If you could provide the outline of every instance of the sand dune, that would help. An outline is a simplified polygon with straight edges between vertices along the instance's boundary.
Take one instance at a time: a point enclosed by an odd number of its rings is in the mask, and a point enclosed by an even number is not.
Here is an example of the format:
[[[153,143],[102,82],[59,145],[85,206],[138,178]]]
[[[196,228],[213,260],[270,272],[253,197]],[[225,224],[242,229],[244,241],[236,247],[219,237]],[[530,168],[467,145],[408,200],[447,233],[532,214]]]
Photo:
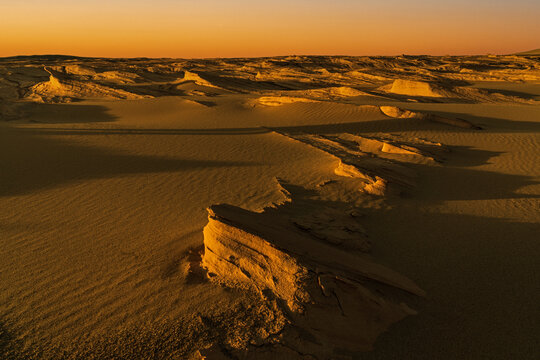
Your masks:
[[[95,80],[115,82],[122,84],[130,84],[135,83],[137,79],[141,79],[139,75],[130,72],[120,71],[105,71],[100,73],[94,74],[92,78]]]
[[[255,104],[259,104],[267,106],[278,106],[286,104],[290,104],[300,102],[313,102],[314,100],[309,99],[300,97],[278,96],[263,96],[265,97],[261,97],[256,100]]]
[[[539,176],[540,62],[529,55],[446,57],[404,56],[391,57],[303,56],[225,59],[110,59],[51,56],[0,58],[0,359],[116,359],[120,358],[191,359],[379,359],[536,358],[538,334],[536,280],[538,269]]]
[[[540,48],[538,49],[536,49],[522,52],[515,54],[518,55],[535,56],[536,56],[540,55]]]
[[[339,87],[333,87],[314,89],[309,90],[305,91],[305,95],[326,99],[336,99],[353,97],[360,96],[373,96],[373,95],[363,91],[353,88],[346,86],[341,86]]]

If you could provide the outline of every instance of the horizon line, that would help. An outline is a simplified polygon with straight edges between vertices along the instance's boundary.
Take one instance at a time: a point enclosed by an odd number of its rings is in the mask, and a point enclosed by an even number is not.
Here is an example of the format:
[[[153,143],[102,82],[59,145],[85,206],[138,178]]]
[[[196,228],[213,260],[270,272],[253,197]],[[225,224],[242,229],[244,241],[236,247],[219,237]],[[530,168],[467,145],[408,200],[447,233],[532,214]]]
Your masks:
[[[151,60],[166,59],[195,60],[226,59],[252,59],[273,58],[297,56],[300,57],[388,57],[409,56],[422,57],[420,56],[441,57],[455,57],[478,56],[504,56],[521,55],[540,56],[540,49],[540,48],[521,52],[500,54],[490,53],[466,54],[448,54],[442,55],[420,54],[409,54],[405,53],[390,55],[359,55],[337,54],[291,54],[279,55],[257,56],[232,56],[218,57],[172,57],[168,56],[160,57],[136,56],[132,57],[112,56],[84,56],[68,54],[21,54],[6,56],[0,56],[0,59],[26,58],[35,57],[58,57],[78,59],[147,59]],[[526,54],[538,51],[539,54]]]

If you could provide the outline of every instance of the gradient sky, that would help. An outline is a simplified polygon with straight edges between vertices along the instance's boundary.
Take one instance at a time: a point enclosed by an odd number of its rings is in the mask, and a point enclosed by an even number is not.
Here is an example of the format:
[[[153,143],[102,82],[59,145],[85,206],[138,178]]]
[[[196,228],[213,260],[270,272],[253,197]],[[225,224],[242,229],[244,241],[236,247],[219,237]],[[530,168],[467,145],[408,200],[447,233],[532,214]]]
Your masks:
[[[411,0],[407,1],[381,0],[152,0],[0,0],[0,56],[31,54],[67,54],[83,56],[124,57],[222,57],[265,56],[295,54],[366,55],[428,54],[501,54],[540,48],[540,0]]]

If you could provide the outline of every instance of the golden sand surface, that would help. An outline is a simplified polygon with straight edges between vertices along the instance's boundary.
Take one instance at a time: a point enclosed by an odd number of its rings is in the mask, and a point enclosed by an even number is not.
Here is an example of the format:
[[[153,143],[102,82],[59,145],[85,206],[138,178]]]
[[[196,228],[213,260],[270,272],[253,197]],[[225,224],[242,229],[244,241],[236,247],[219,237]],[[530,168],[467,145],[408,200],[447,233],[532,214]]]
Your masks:
[[[119,59],[36,56],[0,59],[0,359],[536,359],[539,353],[540,166],[540,57],[534,55],[437,57],[425,56],[373,57],[302,56],[225,59]]]

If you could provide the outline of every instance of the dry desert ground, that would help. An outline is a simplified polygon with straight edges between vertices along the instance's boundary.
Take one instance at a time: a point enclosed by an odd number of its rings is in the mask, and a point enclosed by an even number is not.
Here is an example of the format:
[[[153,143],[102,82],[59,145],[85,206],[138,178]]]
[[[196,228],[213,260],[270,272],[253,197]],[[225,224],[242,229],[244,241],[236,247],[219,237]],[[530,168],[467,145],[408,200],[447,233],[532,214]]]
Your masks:
[[[540,355],[540,57],[533,54],[500,56],[402,56],[392,57],[302,56],[224,59],[123,59],[36,56],[0,58],[0,359],[537,359]]]

